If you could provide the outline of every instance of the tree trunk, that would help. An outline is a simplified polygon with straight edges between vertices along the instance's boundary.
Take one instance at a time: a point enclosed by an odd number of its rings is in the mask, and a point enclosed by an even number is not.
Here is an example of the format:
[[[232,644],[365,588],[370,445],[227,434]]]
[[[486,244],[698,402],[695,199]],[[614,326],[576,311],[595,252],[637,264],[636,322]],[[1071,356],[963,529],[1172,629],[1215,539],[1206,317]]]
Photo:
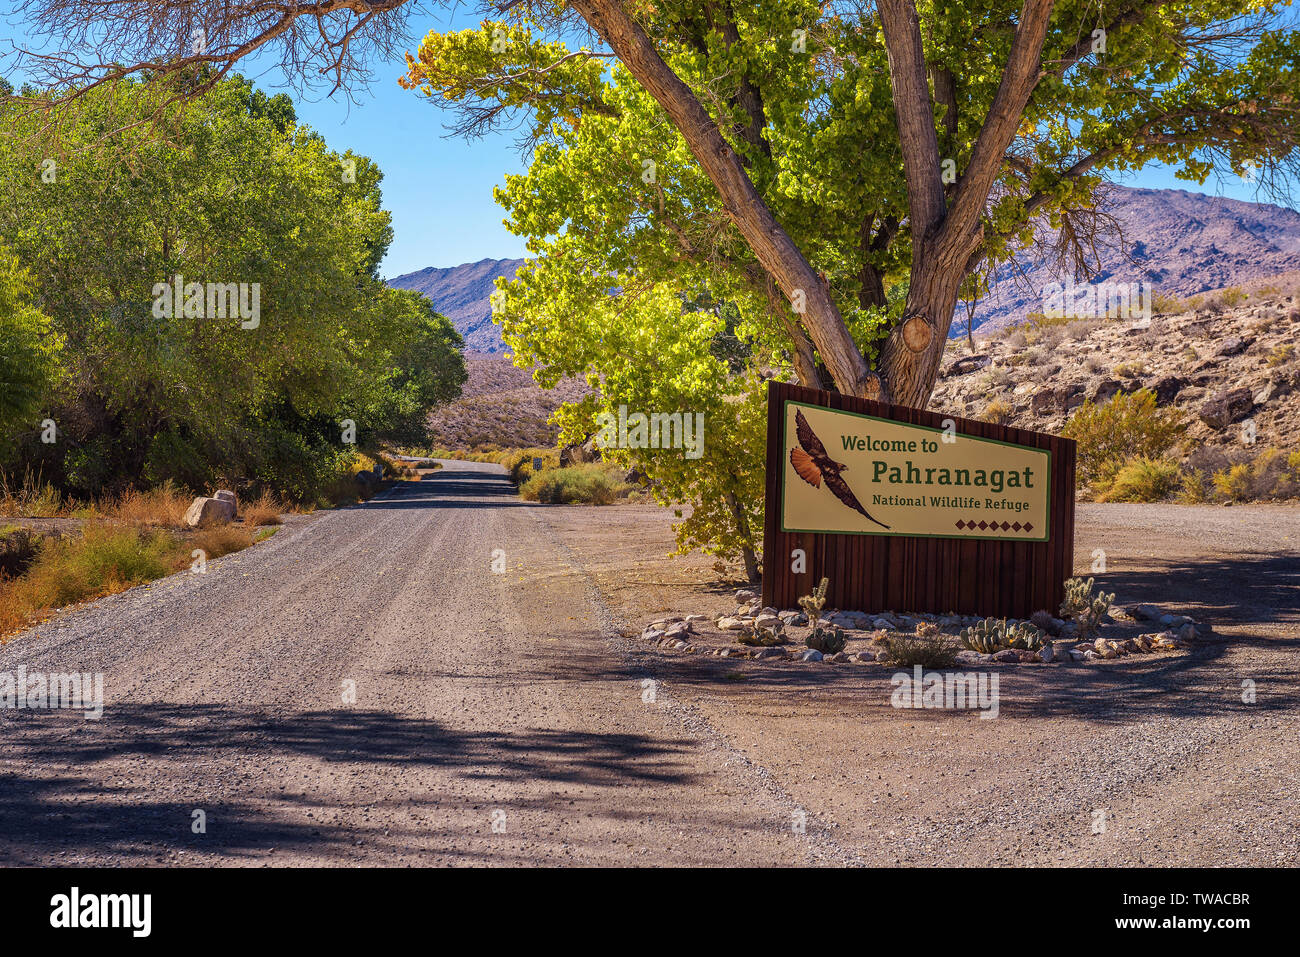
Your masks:
[[[616,0],[573,0],[571,5],[604,40],[633,77],[656,99],[683,137],[696,160],[717,189],[730,218],[765,270],[773,277],[802,320],[841,393],[875,398],[879,393],[879,380],[867,365],[824,284],[796,244],[775,219],[745,171],[739,158],[699,100],[658,54],[652,41]]]
[[[742,539],[748,540],[751,535],[751,528],[748,519],[735,494],[728,491],[725,495],[726,503],[731,512]],[[757,583],[760,579],[757,557],[752,547],[747,545],[742,547],[742,555],[748,580]]]

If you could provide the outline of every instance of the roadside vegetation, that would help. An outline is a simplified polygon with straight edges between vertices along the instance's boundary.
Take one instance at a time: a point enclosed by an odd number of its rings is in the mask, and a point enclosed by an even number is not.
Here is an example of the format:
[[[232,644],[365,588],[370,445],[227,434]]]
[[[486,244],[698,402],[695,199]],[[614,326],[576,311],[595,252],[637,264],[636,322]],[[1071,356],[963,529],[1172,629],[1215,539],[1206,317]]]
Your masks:
[[[265,495],[306,507],[356,499],[354,475],[374,464],[372,452],[391,442],[427,441],[428,410],[457,396],[465,375],[460,336],[422,295],[386,287],[377,271],[392,238],[389,213],[382,208],[381,172],[369,158],[331,150],[319,135],[299,123],[287,95],[268,96],[236,77],[189,103],[165,105],[168,93],[149,80],[92,89],[73,103],[54,143],[31,101],[0,100],[0,192],[0,335],[0,470],[17,484],[30,472],[63,501],[103,503],[137,490],[233,488],[243,497]],[[238,289],[235,301],[214,302],[213,286]]]
[[[1175,502],[1190,504],[1288,500],[1300,497],[1300,451],[1286,451],[1270,447],[1229,452],[1211,449],[1193,449],[1184,458],[1181,440],[1187,424],[1177,410],[1159,407],[1153,394],[1145,388],[1132,393],[1120,392],[1104,403],[1085,402],[1070,418],[1061,434],[1077,440],[1077,471],[1081,499],[1103,502]]]

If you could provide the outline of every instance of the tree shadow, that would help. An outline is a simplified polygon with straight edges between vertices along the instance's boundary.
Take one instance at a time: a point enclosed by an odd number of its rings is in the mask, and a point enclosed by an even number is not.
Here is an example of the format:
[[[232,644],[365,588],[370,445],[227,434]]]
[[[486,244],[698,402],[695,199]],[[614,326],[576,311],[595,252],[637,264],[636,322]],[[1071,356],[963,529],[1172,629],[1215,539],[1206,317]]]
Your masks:
[[[304,819],[305,808],[317,805],[304,780],[301,795],[281,790],[287,774],[254,780],[245,775],[237,787],[204,782],[234,774],[231,768],[274,768],[287,759],[304,757],[365,776],[377,768],[438,768],[447,773],[415,777],[421,786],[403,790],[400,807],[413,813],[464,810],[466,790],[483,783],[540,782],[607,792],[624,785],[672,786],[692,783],[691,741],[626,733],[529,729],[511,732],[453,729],[434,721],[402,717],[386,711],[346,709],[278,714],[253,706],[158,704],[112,705],[99,722],[66,712],[8,712],[3,722],[6,752],[0,784],[0,861],[17,865],[49,860],[52,850],[93,851],[148,861],[162,850],[187,847],[238,858],[273,847],[345,859],[360,835],[354,825]],[[437,823],[404,834],[397,823],[382,840],[398,851],[415,838],[427,843]],[[190,833],[191,814],[201,807],[214,823],[204,835]],[[513,813],[544,802],[510,797]],[[132,775],[145,766],[152,786],[146,792]]]

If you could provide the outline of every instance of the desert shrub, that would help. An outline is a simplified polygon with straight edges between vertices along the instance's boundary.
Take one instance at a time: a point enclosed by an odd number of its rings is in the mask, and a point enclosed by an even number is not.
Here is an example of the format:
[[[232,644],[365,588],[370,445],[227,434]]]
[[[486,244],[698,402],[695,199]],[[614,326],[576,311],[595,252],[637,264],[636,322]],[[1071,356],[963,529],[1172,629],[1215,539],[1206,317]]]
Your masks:
[[[1123,362],[1115,366],[1113,371],[1116,376],[1120,378],[1133,378],[1143,375],[1146,371],[1146,363],[1135,360]]]
[[[28,469],[20,482],[0,472],[0,513],[26,517],[52,517],[60,514],[66,508],[61,493],[37,474]]]
[[[1283,364],[1292,360],[1295,355],[1295,347],[1291,344],[1283,344],[1275,347],[1267,354],[1266,361],[1269,366],[1275,366]]]
[[[1251,461],[1238,463],[1214,473],[1212,479],[1214,490],[1223,498],[1240,502],[1265,499],[1288,498],[1300,494],[1300,452],[1285,453],[1275,447],[1263,451]]]
[[[596,462],[540,472],[529,479],[520,491],[524,499],[545,504],[610,504],[630,490],[631,486],[618,480],[608,469]]]
[[[1117,471],[1105,490],[1100,493],[1099,500],[1105,502],[1154,502],[1164,500],[1178,488],[1180,481],[1180,471],[1176,463],[1165,459],[1138,457],[1126,461]]]
[[[952,667],[956,662],[957,647],[951,638],[940,631],[925,632],[918,628],[917,633],[910,635],[889,633],[885,638],[884,643],[890,664],[904,667],[943,668]]]
[[[1105,404],[1097,405],[1090,401],[1084,403],[1068,421],[1062,431],[1064,436],[1074,439],[1078,445],[1077,467],[1080,478],[1090,485],[1104,475],[1114,476],[1126,461],[1137,458],[1160,458],[1186,427],[1182,417],[1175,410],[1158,408],[1154,394],[1148,390],[1142,389],[1132,393],[1119,392]]]
[[[193,496],[177,487],[169,480],[158,487],[144,491],[130,490],[107,502],[101,502],[95,509],[96,513],[113,520],[136,526],[157,526],[180,527]]]
[[[1176,500],[1182,504],[1202,504],[1210,499],[1210,490],[1208,486],[1206,474],[1191,468],[1183,472],[1180,482],[1180,489]]]
[[[985,408],[980,417],[987,422],[1005,425],[1012,421],[1014,414],[1014,408],[1004,400],[994,399]]]

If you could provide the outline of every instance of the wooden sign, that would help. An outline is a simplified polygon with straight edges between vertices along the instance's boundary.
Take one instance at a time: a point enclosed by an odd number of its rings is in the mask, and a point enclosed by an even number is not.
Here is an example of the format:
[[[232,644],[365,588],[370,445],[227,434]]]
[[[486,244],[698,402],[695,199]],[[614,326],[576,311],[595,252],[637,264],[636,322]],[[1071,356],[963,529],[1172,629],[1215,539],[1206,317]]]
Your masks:
[[[868,611],[891,610],[1026,617],[1039,608],[1055,612],[1072,571],[1075,443],[1060,437],[771,382],[769,400],[763,601],[776,607],[791,607],[825,575],[831,582],[828,606]]]

